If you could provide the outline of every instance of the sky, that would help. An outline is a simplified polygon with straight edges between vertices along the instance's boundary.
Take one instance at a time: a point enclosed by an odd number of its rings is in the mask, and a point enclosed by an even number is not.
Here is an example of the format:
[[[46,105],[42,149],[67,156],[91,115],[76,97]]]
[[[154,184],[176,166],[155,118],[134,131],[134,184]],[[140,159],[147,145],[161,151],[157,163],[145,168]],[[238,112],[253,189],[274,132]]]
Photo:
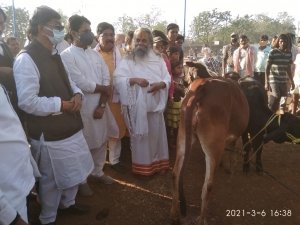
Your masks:
[[[161,20],[165,20],[169,23],[174,22],[180,26],[181,33],[183,33],[184,27],[184,6],[186,1],[186,34],[188,34],[190,24],[195,16],[204,11],[209,11],[215,9],[220,12],[231,11],[231,15],[234,17],[238,15],[243,16],[246,14],[258,14],[263,13],[271,17],[275,18],[278,12],[288,12],[289,15],[295,18],[295,25],[296,27],[300,26],[300,12],[297,4],[298,0],[288,0],[284,3],[277,4],[272,0],[253,0],[249,1],[231,0],[214,0],[210,1],[194,0],[68,0],[1,0],[0,4],[6,6],[11,5],[13,1],[16,8],[26,8],[31,15],[36,7],[42,5],[46,5],[56,10],[61,10],[66,16],[70,16],[76,13],[85,16],[91,21],[93,30],[94,32],[98,23],[103,22],[115,23],[118,17],[122,17],[125,14],[134,18],[144,14],[150,13],[152,8],[160,9],[161,13]],[[295,34],[300,34],[297,30]]]

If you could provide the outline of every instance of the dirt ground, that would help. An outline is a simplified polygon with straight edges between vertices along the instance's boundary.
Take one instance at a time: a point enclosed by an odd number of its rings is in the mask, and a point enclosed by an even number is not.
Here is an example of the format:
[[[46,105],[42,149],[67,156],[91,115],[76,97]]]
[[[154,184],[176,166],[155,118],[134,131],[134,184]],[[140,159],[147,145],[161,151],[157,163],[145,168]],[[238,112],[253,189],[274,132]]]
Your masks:
[[[228,174],[221,166],[217,172],[211,200],[209,206],[208,220],[210,225],[300,225],[300,146],[289,144],[277,144],[270,142],[264,147],[263,160],[265,174],[259,175],[255,172],[253,167],[248,175],[242,174],[242,157],[236,153],[238,160],[233,174]],[[131,174],[130,150],[123,150],[121,159],[126,167],[125,173],[121,174],[114,171],[107,165],[104,172],[116,179],[117,183],[110,185],[99,184],[92,181],[89,182],[94,192],[92,197],[78,197],[76,202],[91,206],[91,211],[85,215],[59,215],[57,219],[57,225],[171,225],[169,215],[171,204],[171,170],[165,174],[158,174],[149,179],[139,179]],[[185,175],[184,187],[188,205],[187,217],[193,219],[200,214],[201,192],[205,170],[204,157],[200,147],[195,145],[193,149]],[[31,220],[36,222],[39,208],[33,200],[30,204]],[[286,210],[287,216],[271,216],[271,210],[277,215],[276,210]],[[171,168],[174,164],[175,156],[175,150],[170,150]],[[236,216],[240,210],[244,215]]]

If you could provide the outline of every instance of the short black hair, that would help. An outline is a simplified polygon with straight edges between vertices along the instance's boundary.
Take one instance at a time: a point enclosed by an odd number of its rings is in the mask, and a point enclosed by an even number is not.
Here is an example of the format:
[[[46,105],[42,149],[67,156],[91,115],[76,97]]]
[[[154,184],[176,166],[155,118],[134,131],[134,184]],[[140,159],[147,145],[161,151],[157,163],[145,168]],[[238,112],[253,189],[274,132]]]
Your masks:
[[[47,6],[40,6],[35,9],[35,10],[32,17],[29,22],[29,33],[30,33],[34,36],[36,36],[38,32],[38,25],[43,25],[47,24],[50,20],[55,19],[61,19],[61,18],[60,14],[51,8]]]
[[[77,15],[76,13],[75,15],[73,15],[68,19],[69,25],[69,31],[78,31],[83,23],[89,23],[87,24],[91,25],[91,23],[86,17]]]
[[[113,33],[115,32],[113,25],[110,24],[106,22],[102,22],[98,24],[97,27],[97,35],[99,35],[103,33],[105,31],[103,30],[110,29],[114,32]]]
[[[171,23],[167,25],[167,32],[172,29],[177,29],[175,28],[179,29],[179,26],[178,25],[174,23]]]
[[[269,39],[267,35],[261,35],[260,40],[263,40],[268,41],[268,39]]]
[[[172,46],[168,48],[167,51],[170,55],[171,54],[175,53],[180,52],[180,49],[176,46]]]
[[[176,39],[177,40],[182,40],[184,42],[185,41],[185,37],[183,35],[179,34],[178,35]]]
[[[4,22],[6,22],[7,18],[6,14],[5,13],[1,7],[0,8],[0,14],[2,14],[4,18]]]
[[[168,39],[164,32],[163,32],[159,30],[153,30],[152,32],[153,38],[160,37],[162,39],[163,43],[167,45],[168,43]]]

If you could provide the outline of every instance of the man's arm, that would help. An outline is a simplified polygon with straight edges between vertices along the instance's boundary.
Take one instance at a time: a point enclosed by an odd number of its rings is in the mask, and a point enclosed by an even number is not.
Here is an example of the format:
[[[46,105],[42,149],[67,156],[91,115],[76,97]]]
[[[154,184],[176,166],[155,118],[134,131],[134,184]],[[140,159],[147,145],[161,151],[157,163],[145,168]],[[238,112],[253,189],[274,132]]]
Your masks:
[[[226,72],[227,61],[228,57],[227,50],[227,46],[224,46],[223,48],[223,52],[222,67],[222,73],[223,77]]]
[[[11,75],[12,77],[13,73],[13,69],[10,67],[0,67],[0,76],[3,75]]]
[[[21,109],[28,113],[33,114],[39,116],[47,116],[51,114],[60,112],[61,108],[61,101],[60,97],[38,97],[40,86],[39,82],[40,76],[39,72],[34,62],[31,58],[27,53],[22,53],[16,58],[13,69],[14,73],[18,97],[18,104]]]
[[[265,74],[265,90],[270,91],[272,90],[270,90],[269,79],[270,71],[271,67],[271,63],[269,62],[267,62],[267,64]]]
[[[292,68],[292,64],[289,64],[288,68],[287,66],[287,72],[289,79],[291,83],[291,89],[292,91],[295,87],[295,85],[293,79]]]

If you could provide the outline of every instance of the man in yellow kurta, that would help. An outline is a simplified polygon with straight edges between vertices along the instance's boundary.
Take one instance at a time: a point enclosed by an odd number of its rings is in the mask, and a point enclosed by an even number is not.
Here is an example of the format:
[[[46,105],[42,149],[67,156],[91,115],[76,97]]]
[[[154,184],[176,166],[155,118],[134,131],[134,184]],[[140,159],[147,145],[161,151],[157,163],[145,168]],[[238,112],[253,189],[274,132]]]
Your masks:
[[[95,50],[98,51],[103,58],[109,69],[111,80],[111,85],[113,78],[113,73],[115,69],[120,61],[122,57],[119,49],[115,45],[115,38],[114,40],[115,33],[114,28],[111,24],[104,22],[98,24],[97,28],[97,32],[98,40],[99,44],[95,48]],[[108,142],[109,150],[109,161],[112,168],[119,172],[123,172],[123,169],[120,163],[121,145],[121,138],[125,136],[126,131],[126,127],[121,112],[121,106],[119,102],[119,94],[113,89],[113,94],[111,98],[108,103],[118,125],[119,129],[119,138],[117,139],[110,138]]]

